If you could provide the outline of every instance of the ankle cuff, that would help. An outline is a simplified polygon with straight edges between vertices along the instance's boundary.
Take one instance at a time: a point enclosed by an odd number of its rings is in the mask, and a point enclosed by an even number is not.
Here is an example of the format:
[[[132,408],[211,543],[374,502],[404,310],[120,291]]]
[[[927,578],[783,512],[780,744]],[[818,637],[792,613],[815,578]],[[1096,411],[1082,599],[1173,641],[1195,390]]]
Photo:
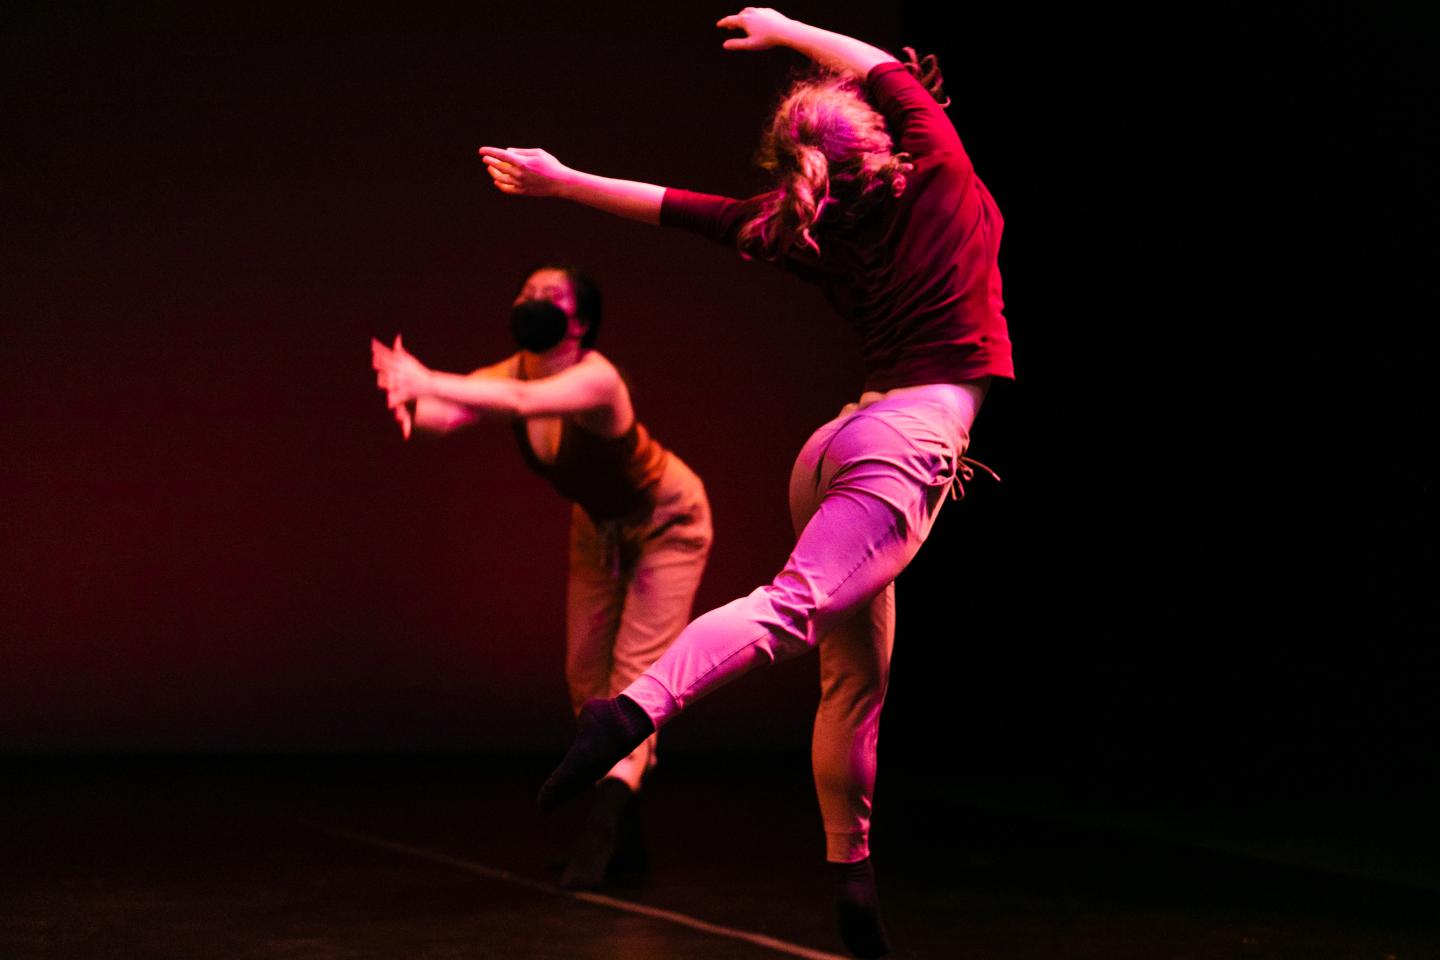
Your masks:
[[[868,833],[863,832],[843,833],[826,832],[826,860],[831,863],[843,864],[859,862],[868,858],[870,854],[868,843]]]
[[[620,694],[633,702],[649,717],[656,731],[675,714],[681,710],[675,698],[659,680],[647,674],[643,674]]]

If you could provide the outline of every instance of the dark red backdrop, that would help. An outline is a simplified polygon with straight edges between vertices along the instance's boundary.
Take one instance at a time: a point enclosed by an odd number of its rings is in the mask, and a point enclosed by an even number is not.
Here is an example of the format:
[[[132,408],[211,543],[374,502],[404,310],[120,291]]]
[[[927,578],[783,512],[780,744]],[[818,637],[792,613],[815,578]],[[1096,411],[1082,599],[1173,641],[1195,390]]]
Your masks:
[[[506,352],[505,308],[526,265],[557,254],[587,264],[606,289],[604,348],[631,376],[642,417],[708,481],[719,535],[699,603],[712,606],[748,590],[782,562],[789,536],[783,490],[793,451],[860,383],[855,347],[813,290],[696,239],[493,192],[473,152],[479,144],[538,145],[593,171],[727,193],[759,185],[750,161],[763,115],[795,58],[725,54],[712,24],[728,7],[647,3],[621,8],[540,0],[520,14],[475,4],[382,10],[11,12],[4,40],[4,108],[14,121],[4,160],[4,533],[12,563],[1,589],[0,751],[553,749],[567,733],[560,644],[566,506],[524,471],[503,426],[402,446],[368,372],[366,339],[403,330],[413,351],[436,366],[463,370]],[[1406,97],[1344,100],[1373,153],[1329,124],[1336,56],[1373,36],[1400,49],[1376,89],[1416,89],[1418,48],[1395,24],[1299,22],[1309,53],[1273,44],[1274,24],[1167,23],[1164,42],[1134,46],[1131,14],[974,9],[961,29],[891,4],[801,3],[787,11],[894,48],[909,41],[943,54],[961,133],[1007,216],[1004,268],[1021,383],[994,393],[971,451],[1006,476],[948,514],[902,587],[891,743],[972,730],[965,752],[1063,757],[1101,741],[1148,745],[1157,722],[1189,746],[1262,742],[1320,742],[1373,699],[1415,705],[1431,656],[1406,642],[1428,620],[1426,501],[1410,406],[1423,354],[1356,324],[1360,282],[1336,285],[1321,228],[1386,238],[1367,255],[1394,268],[1425,249],[1402,207],[1420,168],[1393,170],[1376,222],[1336,219],[1326,167],[1293,163],[1313,150],[1347,160],[1408,150],[1418,138]],[[804,659],[725,693],[676,724],[676,747],[804,743],[815,665]],[[1379,471],[1336,484],[1337,433],[1368,437]],[[1356,399],[1325,376],[1357,358],[1394,374]],[[1316,655],[1319,636],[1389,641],[1362,661]],[[1373,724],[1387,736],[1434,716],[1414,705]],[[1222,33],[1235,54],[1220,80],[1206,42]],[[1196,719],[1219,699],[1239,705],[1239,720]],[[1414,289],[1392,285],[1392,317]],[[1274,77],[1311,77],[1314,92]]]

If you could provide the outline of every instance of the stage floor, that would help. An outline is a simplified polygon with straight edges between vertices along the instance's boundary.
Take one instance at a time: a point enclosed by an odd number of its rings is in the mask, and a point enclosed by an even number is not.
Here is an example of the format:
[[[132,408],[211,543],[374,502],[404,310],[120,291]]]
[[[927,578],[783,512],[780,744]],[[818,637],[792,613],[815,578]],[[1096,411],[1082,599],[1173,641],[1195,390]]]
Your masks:
[[[0,957],[7,958],[530,958],[728,958],[845,955],[832,926],[816,806],[803,757],[674,759],[655,772],[644,803],[653,868],[644,883],[587,897],[551,886],[581,810],[541,816],[530,803],[547,765],[544,760],[477,758],[4,759],[0,836]],[[1326,838],[1313,836],[1286,864],[1256,848],[1254,819],[1232,811],[1235,829],[1163,830],[1164,817],[1133,812],[1077,819],[1045,799],[950,780],[881,780],[874,855],[895,958],[994,958],[998,960],[1276,958],[1405,960],[1440,957],[1440,891],[1413,870],[1345,869],[1366,839],[1337,826],[1325,861]]]

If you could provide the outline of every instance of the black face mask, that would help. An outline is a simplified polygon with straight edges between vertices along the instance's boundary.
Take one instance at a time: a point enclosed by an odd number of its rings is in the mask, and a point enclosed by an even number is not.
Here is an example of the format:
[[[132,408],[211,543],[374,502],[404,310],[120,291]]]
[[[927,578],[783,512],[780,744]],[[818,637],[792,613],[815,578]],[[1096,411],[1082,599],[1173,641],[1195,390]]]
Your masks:
[[[511,331],[516,341],[523,350],[535,353],[541,353],[559,344],[565,337],[569,324],[568,318],[562,309],[547,300],[525,300],[514,306],[511,317]]]

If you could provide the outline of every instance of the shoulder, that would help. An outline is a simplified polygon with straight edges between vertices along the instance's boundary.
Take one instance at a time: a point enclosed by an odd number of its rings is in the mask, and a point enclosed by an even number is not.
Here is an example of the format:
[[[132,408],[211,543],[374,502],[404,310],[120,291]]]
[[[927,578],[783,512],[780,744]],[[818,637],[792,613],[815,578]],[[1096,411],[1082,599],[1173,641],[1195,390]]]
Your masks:
[[[628,385],[621,371],[606,357],[597,350],[589,349],[572,369],[585,379],[586,389],[594,405],[592,409],[579,415],[578,422],[598,436],[609,437],[617,434],[616,425],[633,421],[633,409]]]
[[[625,380],[619,369],[605,356],[596,349],[588,349],[582,356],[574,368],[596,384],[603,385],[617,392],[627,392]]]
[[[937,188],[946,190],[965,189],[972,180],[974,170],[972,161],[964,149],[958,145],[953,148],[926,154],[913,158],[914,169],[907,178],[911,186],[918,189],[905,191],[912,203],[918,193]]]
[[[913,99],[917,101],[934,103],[934,99],[924,87],[900,61],[892,60],[875,65],[862,81],[862,86],[871,99]]]
[[[591,348],[585,350],[575,366],[593,371],[600,375],[619,376],[618,371],[614,364],[598,350]]]

